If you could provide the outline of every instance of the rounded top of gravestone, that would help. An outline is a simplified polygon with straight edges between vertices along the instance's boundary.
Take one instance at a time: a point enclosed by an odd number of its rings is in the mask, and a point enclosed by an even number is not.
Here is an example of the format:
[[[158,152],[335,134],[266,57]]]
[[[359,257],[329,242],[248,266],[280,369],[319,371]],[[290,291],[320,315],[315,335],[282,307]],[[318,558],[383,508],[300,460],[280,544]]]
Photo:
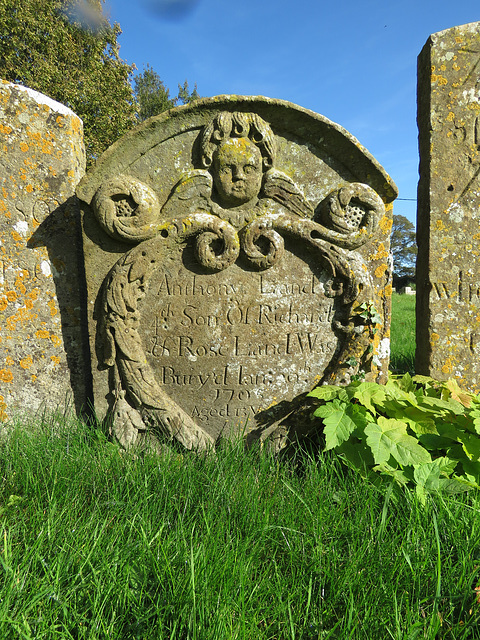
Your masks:
[[[256,114],[270,126],[279,144],[294,142],[297,147],[322,160],[352,181],[367,184],[375,190],[386,204],[392,202],[398,194],[397,186],[383,168],[355,137],[342,127],[321,115],[286,101],[259,96],[222,95],[211,98],[204,98],[187,105],[175,108],[147,120],[136,127],[111,146],[97,161],[95,165],[77,186],[77,194],[80,199],[90,204],[95,194],[104,182],[119,174],[135,175],[140,162],[145,176],[145,167],[149,164],[151,180],[155,180],[156,168],[152,165],[157,164],[158,171],[165,171],[165,164],[171,164],[172,180],[177,164],[181,174],[180,160],[185,148],[189,148],[193,136],[197,136],[214,119],[224,113],[235,113]],[[196,144],[191,161],[192,166],[206,166],[200,157],[201,152]],[[317,176],[304,165],[305,181],[311,184],[316,180]],[[268,162],[268,149],[263,154],[263,162]]]
[[[45,105],[52,111],[56,112],[62,115],[78,118],[81,120],[72,110],[63,104],[54,100],[51,98],[37,91],[25,86],[3,80],[0,80],[0,84],[8,86],[11,90],[20,92],[29,97],[33,101],[39,105]]]

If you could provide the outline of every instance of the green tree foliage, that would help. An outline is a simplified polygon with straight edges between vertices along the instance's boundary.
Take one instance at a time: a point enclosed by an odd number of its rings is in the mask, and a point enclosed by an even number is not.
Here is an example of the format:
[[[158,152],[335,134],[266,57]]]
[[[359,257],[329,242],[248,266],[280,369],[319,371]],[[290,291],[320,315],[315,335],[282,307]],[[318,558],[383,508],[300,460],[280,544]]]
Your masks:
[[[134,91],[137,104],[137,117],[141,122],[148,118],[161,113],[175,106],[175,100],[170,97],[169,90],[164,84],[158,73],[147,64],[147,66],[142,73],[137,74],[134,78]]]
[[[187,80],[186,79],[183,85],[178,84],[178,93],[177,102],[179,101],[183,104],[188,104],[200,98],[198,92],[196,83],[195,83],[193,91],[190,92],[189,87]]]
[[[393,221],[391,243],[391,249],[393,256],[393,265],[394,279],[397,280],[401,278],[407,281],[415,279],[416,258],[417,252],[415,228],[413,224],[405,217],[400,215],[393,215]]]
[[[187,104],[192,102],[200,97],[195,83],[193,91],[190,91],[189,86],[186,80],[183,85],[178,84],[178,96],[171,99],[169,90],[161,79],[158,73],[148,65],[145,69],[134,77],[134,91],[137,104],[137,117],[139,121],[143,121],[148,118],[159,114],[179,104]]]
[[[103,0],[0,0],[0,78],[26,86],[45,94],[69,107],[83,120],[87,160],[89,164],[135,123],[135,107],[133,94],[129,79],[133,68],[120,58],[117,38],[121,31],[118,24],[111,25],[102,10]]]

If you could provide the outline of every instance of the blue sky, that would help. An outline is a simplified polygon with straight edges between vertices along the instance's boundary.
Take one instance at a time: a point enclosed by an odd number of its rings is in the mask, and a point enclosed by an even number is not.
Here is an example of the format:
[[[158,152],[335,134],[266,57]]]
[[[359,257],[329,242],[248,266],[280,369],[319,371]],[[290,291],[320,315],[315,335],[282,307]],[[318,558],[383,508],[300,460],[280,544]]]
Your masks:
[[[201,96],[225,94],[263,95],[287,100],[322,114],[346,128],[374,155],[396,182],[402,199],[415,199],[418,176],[418,160],[416,114],[416,58],[430,34],[457,25],[480,20],[479,0],[339,0],[327,3],[317,0],[107,0],[106,8],[111,20],[120,23],[123,32],[119,39],[121,57],[141,70],[148,64],[156,70],[173,95],[177,94],[177,85],[187,79],[191,88],[196,82]],[[415,222],[416,202],[398,199],[393,210]]]

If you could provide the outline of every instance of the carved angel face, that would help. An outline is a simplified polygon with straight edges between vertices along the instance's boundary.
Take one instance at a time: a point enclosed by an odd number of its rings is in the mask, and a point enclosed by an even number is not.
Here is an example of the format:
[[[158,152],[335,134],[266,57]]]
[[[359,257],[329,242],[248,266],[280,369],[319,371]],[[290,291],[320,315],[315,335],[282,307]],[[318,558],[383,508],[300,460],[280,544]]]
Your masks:
[[[240,138],[230,138],[221,143],[213,158],[212,173],[219,204],[226,208],[244,205],[254,200],[258,195],[261,189],[263,174],[261,153],[257,146],[247,137]]]

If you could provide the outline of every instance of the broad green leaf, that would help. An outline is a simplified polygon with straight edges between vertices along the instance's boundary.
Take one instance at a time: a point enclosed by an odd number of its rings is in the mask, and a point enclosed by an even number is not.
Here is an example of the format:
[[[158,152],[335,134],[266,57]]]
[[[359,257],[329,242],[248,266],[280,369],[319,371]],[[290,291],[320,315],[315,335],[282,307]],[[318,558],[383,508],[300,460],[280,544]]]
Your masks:
[[[355,398],[370,411],[375,415],[376,410],[374,405],[382,405],[385,399],[386,395],[384,387],[376,383],[368,382],[362,382],[357,388],[353,397]]]
[[[435,389],[438,385],[438,381],[437,381],[430,377],[422,375],[415,375],[412,379],[414,383],[423,385],[427,387],[435,387]]]
[[[333,449],[347,440],[356,428],[356,424],[351,418],[347,409],[350,405],[335,399],[325,405],[320,407],[315,410],[314,415],[323,419],[324,425],[324,432],[326,440],[326,445],[325,450]]]
[[[473,425],[475,429],[476,433],[478,433],[480,436],[480,416],[475,416],[473,419]]]
[[[432,413],[435,413],[439,415],[444,415],[449,412],[459,415],[463,414],[465,410],[462,404],[457,401],[452,399],[444,400],[437,398],[423,396],[418,402],[419,407],[424,408]]]
[[[393,478],[398,483],[402,485],[407,485],[410,480],[405,474],[403,470],[393,467],[386,463],[373,467],[373,471],[379,472],[384,475],[387,475]]]
[[[374,464],[374,460],[370,448],[363,442],[359,442],[354,439],[343,442],[336,450],[337,454],[350,466],[359,471],[363,476],[367,476],[368,469],[371,469]]]
[[[473,422],[473,426],[476,432],[480,435],[480,408],[476,406],[475,406],[468,414],[470,418],[471,418]]]
[[[456,431],[466,431],[471,433],[477,435],[473,421],[469,415],[462,414],[464,415],[451,415],[446,417],[446,421],[450,426],[450,428]]]
[[[460,461],[463,465],[463,462],[469,460],[466,454],[462,445],[457,442],[445,448],[445,452],[449,459]]]
[[[417,437],[420,444],[430,451],[439,452],[443,452],[447,450],[452,445],[452,441],[457,439],[456,437],[452,439],[452,438],[445,437],[434,434],[423,434]]]
[[[440,453],[447,453],[453,446],[458,448],[461,452],[461,458],[465,457],[460,445],[456,445],[458,436],[462,432],[455,428],[454,424],[437,419],[435,423],[438,435],[432,434],[425,434],[418,436],[420,443],[428,449],[432,451],[436,451]],[[449,455],[451,458],[456,456]]]
[[[396,399],[386,399],[383,403],[382,408],[382,412],[387,416],[385,417],[400,419],[404,416],[405,410],[407,403],[400,401]]]
[[[466,454],[470,460],[476,461],[480,460],[480,438],[476,435],[468,433],[458,433],[457,440],[461,443]]]
[[[437,410],[432,411],[428,408],[424,406],[406,406],[403,411],[403,416],[415,421],[420,422],[430,419],[436,421],[440,417]]]
[[[333,399],[338,397],[340,392],[344,389],[338,386],[330,385],[326,385],[317,387],[307,394],[308,397],[314,397],[322,400],[329,401]]]
[[[460,463],[463,468],[464,472],[466,478],[469,482],[474,483],[478,486],[480,486],[480,462],[476,461],[465,460]]]
[[[434,420],[430,418],[424,418],[421,420],[415,421],[417,420],[409,419],[403,419],[408,425],[411,430],[418,436],[426,434],[430,434],[439,435],[436,425]]]
[[[436,465],[440,470],[441,476],[449,476],[454,471],[458,464],[458,461],[451,459],[447,456],[443,456],[433,460],[432,464]]]
[[[478,484],[470,482],[466,479],[462,477],[454,476],[456,477],[441,479],[440,482],[440,490],[446,493],[451,494],[461,493],[467,491],[471,490],[473,488],[478,488]]]
[[[393,381],[389,380],[385,386],[385,390],[388,397],[395,400],[406,402],[411,405],[416,406],[417,404],[417,397],[414,393],[401,388]]]
[[[440,490],[441,484],[440,480],[442,475],[450,475],[454,470],[458,463],[443,456],[442,458],[438,458],[428,463],[420,464],[414,468],[414,478],[415,482],[423,487],[428,491],[436,491]]]
[[[444,385],[449,392],[452,399],[460,402],[463,406],[468,408],[472,405],[473,399],[473,394],[467,392],[461,389],[458,383],[455,379],[449,379]]]
[[[381,464],[388,461],[391,455],[400,465],[413,465],[420,464],[431,461],[431,457],[427,450],[422,447],[414,437],[408,435],[406,431],[407,427],[406,423],[398,420],[390,419],[379,417],[377,423],[369,423],[364,431],[367,436],[367,443],[371,449],[376,463]]]
[[[395,379],[396,386],[406,392],[415,391],[415,385],[409,373],[405,373],[402,377]]]
[[[417,483],[416,488],[416,494],[418,499],[420,503],[424,506],[426,505],[427,497],[428,496],[427,492],[423,486]]]

